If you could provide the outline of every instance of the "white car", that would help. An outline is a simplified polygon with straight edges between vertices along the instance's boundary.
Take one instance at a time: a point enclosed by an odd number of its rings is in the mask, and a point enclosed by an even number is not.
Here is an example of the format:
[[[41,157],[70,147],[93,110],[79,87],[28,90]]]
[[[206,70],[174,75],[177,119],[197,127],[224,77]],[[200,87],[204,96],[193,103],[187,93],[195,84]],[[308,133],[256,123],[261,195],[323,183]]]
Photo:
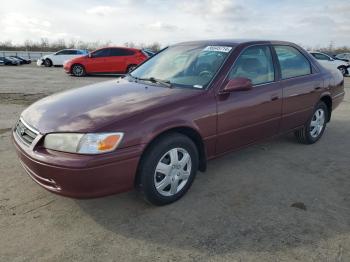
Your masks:
[[[343,76],[348,75],[350,74],[350,63],[340,60],[333,59],[333,58],[326,54],[318,52],[310,52],[310,53],[313,57],[317,59],[320,64],[325,66],[326,67],[333,67],[339,69],[343,75]]]
[[[344,59],[350,61],[350,53],[340,53],[342,54],[337,54],[335,57],[335,58],[340,59]]]
[[[38,66],[42,66],[43,65],[47,67],[56,66],[62,66],[64,63],[66,61],[73,58],[85,55],[89,55],[87,50],[73,49],[64,49],[52,54],[46,55],[37,60],[37,64]]]

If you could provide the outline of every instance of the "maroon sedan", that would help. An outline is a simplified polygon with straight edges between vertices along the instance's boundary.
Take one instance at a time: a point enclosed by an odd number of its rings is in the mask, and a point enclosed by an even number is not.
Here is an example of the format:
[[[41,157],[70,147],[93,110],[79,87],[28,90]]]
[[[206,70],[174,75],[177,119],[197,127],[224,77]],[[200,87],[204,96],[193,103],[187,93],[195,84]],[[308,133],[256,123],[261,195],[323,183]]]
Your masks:
[[[168,47],[144,63],[124,78],[75,89],[44,98],[27,108],[22,114],[13,131],[13,140],[22,165],[32,179],[47,190],[70,197],[97,197],[138,188],[150,202],[159,205],[171,203],[184,195],[191,185],[198,170],[204,171],[208,160],[281,133],[294,132],[299,142],[311,144],[319,140],[331,118],[331,114],[344,97],[343,76],[338,72],[328,71],[303,49],[289,42],[219,40],[181,43]]]

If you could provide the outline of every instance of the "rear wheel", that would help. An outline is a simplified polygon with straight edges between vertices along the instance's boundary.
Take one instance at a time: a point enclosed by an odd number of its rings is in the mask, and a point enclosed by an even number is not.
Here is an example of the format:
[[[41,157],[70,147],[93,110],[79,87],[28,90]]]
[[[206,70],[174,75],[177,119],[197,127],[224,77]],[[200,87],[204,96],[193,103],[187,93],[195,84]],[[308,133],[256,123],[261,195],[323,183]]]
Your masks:
[[[139,172],[139,186],[146,199],[153,204],[158,205],[162,205],[169,204],[179,199],[185,194],[192,184],[198,168],[198,151],[192,140],[186,136],[175,133],[161,138],[147,150],[142,160]]]
[[[347,73],[347,68],[345,66],[342,66],[338,67],[338,68],[342,74],[343,76],[347,75],[348,71]]]
[[[47,58],[47,59],[44,60],[44,66],[47,67],[51,67],[53,64],[51,60]]]
[[[318,141],[322,136],[325,130],[329,112],[328,113],[328,108],[326,104],[324,102],[320,101],[315,108],[314,112],[311,118],[306,124],[304,127],[296,131],[295,130],[295,135],[298,141],[305,144],[312,144]]]
[[[79,77],[86,75],[86,73],[85,69],[82,65],[78,64],[74,64],[76,65],[73,65],[71,71],[72,75]]]

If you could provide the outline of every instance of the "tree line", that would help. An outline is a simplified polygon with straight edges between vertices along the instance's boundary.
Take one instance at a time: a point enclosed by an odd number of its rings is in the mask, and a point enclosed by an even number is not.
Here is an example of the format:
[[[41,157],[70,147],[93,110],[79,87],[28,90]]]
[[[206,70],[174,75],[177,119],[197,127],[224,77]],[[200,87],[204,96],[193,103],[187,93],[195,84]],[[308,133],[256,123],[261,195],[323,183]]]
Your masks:
[[[0,41],[0,51],[36,51],[47,52],[56,51],[62,49],[72,48],[81,49],[85,49],[91,51],[95,50],[99,48],[108,46],[112,45],[112,41],[93,41],[91,42],[79,40],[71,40],[67,41],[64,39],[59,39],[54,41],[50,41],[46,38],[42,38],[38,41],[27,40],[20,44],[15,44],[10,41]],[[134,48],[143,48],[152,50],[156,52],[160,50],[161,46],[158,42],[155,42],[150,44],[129,42],[125,42],[122,46]]]
[[[33,51],[50,52],[68,48],[85,49],[91,51],[95,50],[99,48],[108,46],[112,45],[112,41],[91,41],[93,42],[78,40],[71,40],[67,41],[64,39],[59,39],[54,41],[50,41],[46,38],[42,38],[38,41],[27,40],[20,44],[13,44],[12,41],[6,41],[0,42],[0,50],[5,51]],[[324,47],[319,46],[313,47],[304,47],[308,50],[320,51],[329,54],[335,54],[347,52],[350,52],[350,47],[348,46],[336,47],[332,40],[329,45]],[[148,44],[142,43],[126,42],[122,45],[126,47],[137,48],[141,48],[148,49],[152,50],[156,52],[162,49],[160,43],[156,42]]]

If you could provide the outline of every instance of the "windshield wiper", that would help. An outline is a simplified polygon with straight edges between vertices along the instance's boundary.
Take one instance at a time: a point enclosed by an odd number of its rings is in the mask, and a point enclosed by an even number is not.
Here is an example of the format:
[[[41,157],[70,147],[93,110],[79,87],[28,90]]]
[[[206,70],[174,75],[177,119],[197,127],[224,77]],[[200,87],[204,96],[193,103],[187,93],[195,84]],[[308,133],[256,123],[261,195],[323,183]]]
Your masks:
[[[136,80],[144,81],[148,81],[154,83],[162,85],[169,88],[172,88],[172,83],[168,80],[163,80],[152,77],[146,78],[141,78],[133,76],[130,73],[129,75]]]

